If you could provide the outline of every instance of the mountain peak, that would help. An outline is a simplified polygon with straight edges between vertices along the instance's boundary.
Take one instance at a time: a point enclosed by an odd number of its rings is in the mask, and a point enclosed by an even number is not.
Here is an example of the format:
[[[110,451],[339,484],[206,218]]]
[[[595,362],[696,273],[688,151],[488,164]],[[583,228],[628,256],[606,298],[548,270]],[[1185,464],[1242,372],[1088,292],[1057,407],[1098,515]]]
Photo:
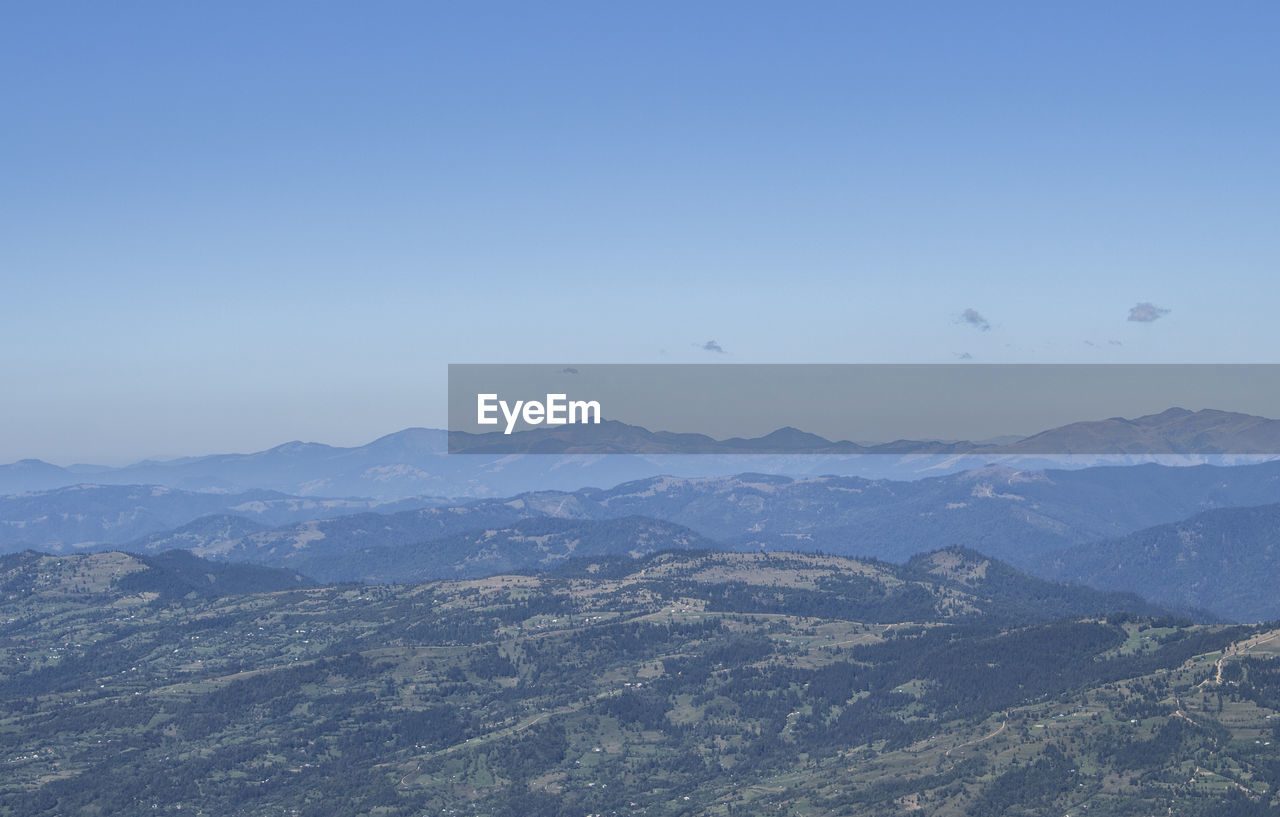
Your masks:
[[[306,442],[295,440],[274,447],[263,453],[305,453],[315,451],[329,450],[333,447],[324,444],[312,442]]]

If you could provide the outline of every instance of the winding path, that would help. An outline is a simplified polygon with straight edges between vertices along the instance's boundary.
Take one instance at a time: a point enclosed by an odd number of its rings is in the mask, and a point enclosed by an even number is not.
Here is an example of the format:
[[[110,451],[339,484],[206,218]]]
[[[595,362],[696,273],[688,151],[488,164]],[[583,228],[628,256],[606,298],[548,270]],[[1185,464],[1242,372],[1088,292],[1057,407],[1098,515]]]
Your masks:
[[[1007,728],[1007,719],[994,731],[988,735],[959,744],[949,749],[945,752],[944,756],[950,756],[953,751],[962,747],[987,741],[1001,734]]]

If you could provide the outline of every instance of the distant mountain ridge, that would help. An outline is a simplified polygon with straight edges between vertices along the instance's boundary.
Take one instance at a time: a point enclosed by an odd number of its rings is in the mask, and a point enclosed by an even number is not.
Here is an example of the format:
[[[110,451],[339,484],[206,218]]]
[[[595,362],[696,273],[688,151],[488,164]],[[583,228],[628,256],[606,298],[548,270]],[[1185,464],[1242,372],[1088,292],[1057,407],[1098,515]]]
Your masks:
[[[453,452],[507,454],[515,452],[549,454],[722,454],[953,455],[1192,454],[1280,454],[1280,420],[1211,409],[1195,411],[1174,407],[1159,413],[1130,419],[1120,417],[1072,423],[1011,442],[989,443],[968,441],[900,440],[874,444],[835,441],[792,427],[784,427],[758,438],[732,438],[719,440],[703,434],[657,432],[615,421],[606,421],[599,424],[539,428],[512,433],[494,432],[479,434],[451,431],[448,441]]]
[[[146,461],[120,468],[74,466],[66,469],[33,459],[0,466],[0,494],[44,491],[90,482],[101,485],[159,485],[185,491],[235,493],[256,490],[271,490],[295,496],[322,497],[368,497],[385,501],[425,496],[458,497],[513,493],[534,488],[574,489],[591,484],[611,484],[655,473],[655,468],[640,458],[564,457],[553,463],[540,458],[449,456],[445,431],[412,427],[380,438],[366,445],[348,448],[294,441],[250,454],[219,454],[162,461]]]
[[[1036,434],[1014,443],[989,448],[1007,453],[1027,454],[1042,453],[1095,453],[1102,452],[1168,454],[1280,453],[1280,421],[1247,414],[1209,409],[1195,411],[1179,408],[1172,408],[1163,412],[1134,419],[1116,418],[1091,422],[1078,422]]]
[[[530,449],[547,457],[484,453],[485,439],[478,437],[474,455],[449,455],[449,432],[415,427],[381,437],[366,445],[347,448],[295,441],[250,454],[220,454],[163,461],[145,461],[121,468],[94,466],[59,467],[33,459],[0,466],[0,494],[40,491],[90,482],[106,485],[161,485],[179,490],[234,492],[271,489],[295,496],[368,497],[386,500],[423,496],[470,497],[510,495],[532,490],[574,490],[588,485],[605,486],[661,474],[688,476],[731,475],[748,469],[801,476],[834,473],[900,479],[967,470],[985,462],[1004,462],[1023,468],[1070,467],[1171,456],[1190,462],[1246,457],[1252,452],[1280,452],[1280,421],[1223,411],[1174,409],[1132,420],[1120,418],[1071,424],[1008,444],[903,440],[876,445],[831,441],[797,429],[783,428],[759,438],[718,441],[706,436],[655,432],[613,421],[586,427],[591,446],[581,446],[560,434],[545,435],[530,443]],[[1056,455],[1064,454],[1082,459],[1071,463]],[[604,455],[616,451],[644,453]]]

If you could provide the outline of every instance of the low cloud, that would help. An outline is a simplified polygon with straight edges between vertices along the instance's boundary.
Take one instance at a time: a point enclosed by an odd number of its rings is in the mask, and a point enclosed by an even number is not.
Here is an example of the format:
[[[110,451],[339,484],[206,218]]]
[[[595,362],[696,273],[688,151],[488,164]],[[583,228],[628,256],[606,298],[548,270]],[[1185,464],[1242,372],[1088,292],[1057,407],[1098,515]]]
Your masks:
[[[1127,320],[1133,322],[1139,322],[1148,323],[1153,322],[1168,314],[1172,310],[1161,308],[1149,302],[1140,302],[1130,309]]]
[[[957,359],[962,360],[972,360],[973,356],[968,352],[956,353]]]
[[[966,308],[960,315],[959,320],[963,323],[967,324],[981,331],[990,331],[990,324],[979,312],[971,308]]]
[[[720,354],[726,354],[725,350],[714,340],[709,340],[700,346],[703,350]]]

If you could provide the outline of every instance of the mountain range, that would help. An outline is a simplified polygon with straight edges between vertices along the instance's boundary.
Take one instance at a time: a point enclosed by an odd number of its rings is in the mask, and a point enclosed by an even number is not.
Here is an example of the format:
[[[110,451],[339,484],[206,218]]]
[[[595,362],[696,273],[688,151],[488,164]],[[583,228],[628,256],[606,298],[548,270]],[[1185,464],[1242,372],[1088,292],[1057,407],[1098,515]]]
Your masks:
[[[904,562],[914,554],[954,546],[973,548],[1038,575],[1142,594],[1172,606],[1205,608],[1227,618],[1255,620],[1280,616],[1267,582],[1275,564],[1272,540],[1280,497],[1280,461],[1245,465],[1169,467],[1155,464],[1064,469],[991,465],[948,472],[975,463],[973,458],[784,456],[487,456],[443,454],[444,432],[409,430],[354,449],[295,443],[257,454],[197,458],[93,472],[94,480],[153,478],[206,484],[211,490],[196,491],[159,485],[73,485],[0,497],[0,552],[34,548],[57,552],[122,548],[150,556],[177,549],[225,562],[236,561],[297,571],[325,581],[391,582],[480,576],[515,570],[544,570],[585,555],[632,557],[670,548],[818,552]],[[853,476],[744,473],[704,476],[647,476],[602,487],[580,487],[586,476],[651,469],[664,462],[722,467],[767,461],[814,468],[833,462],[890,461],[905,469],[936,469],[936,476],[899,480]],[[1271,422],[1239,415],[1175,410],[1146,418],[1067,426],[1053,434],[1165,434],[1165,442],[1200,435],[1262,434]],[[393,496],[418,480],[412,456],[423,456],[469,486],[460,498],[340,498],[294,495],[266,488],[229,490],[238,481],[291,485],[299,490],[366,488],[382,479]],[[474,499],[498,484],[574,483],[574,490],[538,490]],[[26,461],[4,472],[57,477],[54,467]],[[1036,458],[1006,457],[1003,462],[1030,463]],[[62,476],[88,476],[83,466]]]
[[[1010,456],[1037,455],[1169,455],[1280,454],[1280,421],[1247,414],[1209,409],[1195,411],[1174,407],[1159,413],[1131,419],[1121,417],[1073,423],[1025,437],[993,441],[896,440],[877,443],[834,441],[793,427],[784,427],[758,438],[716,439],[705,434],[658,432],[612,420],[590,425],[543,427],[512,433],[497,431],[476,434],[458,431],[449,432],[450,450],[456,453],[495,454],[718,454],[971,455]]]
[[[1023,469],[1136,463],[1156,459],[1173,464],[1249,462],[1251,452],[1280,452],[1280,421],[1222,411],[1174,409],[1133,420],[1120,418],[1072,424],[1010,443],[899,441],[876,446],[832,442],[796,429],[780,429],[761,438],[718,441],[698,435],[673,435],[610,421],[590,429],[594,440],[589,454],[550,439],[537,456],[505,453],[449,454],[449,432],[414,427],[350,448],[295,441],[251,454],[224,454],[142,462],[119,468],[85,465],[61,467],[33,459],[0,466],[0,494],[42,491],[86,483],[105,485],[158,485],[185,491],[238,493],[253,490],[271,490],[298,497],[365,497],[386,500],[420,497],[476,497],[509,495],[534,490],[573,490],[589,485],[603,487],[655,475],[720,476],[752,471],[793,475],[851,474],[876,479],[908,479],[967,470],[986,463],[1002,463]]]
[[[290,551],[318,547],[338,549],[423,542],[471,530],[506,526],[523,519],[542,517],[594,520],[639,516],[677,523],[736,550],[805,549],[900,560],[927,549],[961,543],[1016,563],[1073,544],[1120,536],[1149,526],[1176,521],[1211,508],[1256,505],[1280,501],[1280,462],[1248,466],[1167,468],[1154,465],[1062,471],[1021,471],[998,466],[909,482],[831,476],[800,479],[760,474],[702,478],[654,477],[603,489],[587,488],[571,492],[547,491],[383,514],[365,513],[295,523],[247,534],[239,543],[203,544],[194,548],[205,555],[264,553],[281,546]],[[160,535],[130,545],[150,550],[180,546],[180,540]]]
[[[752,474],[711,478],[651,478],[604,489],[537,493],[389,513],[362,513],[262,529],[236,527],[235,520],[217,516],[122,545],[124,549],[148,553],[184,547],[206,557],[287,567],[325,581],[358,580],[381,582],[463,577],[519,569],[541,569],[582,554],[631,554],[671,547],[713,548],[736,551],[814,551],[903,562],[918,552],[953,546],[970,547],[1037,574],[1113,589],[1139,592],[1173,605],[1208,608],[1225,617],[1256,620],[1269,617],[1271,608],[1262,597],[1231,597],[1228,581],[1213,585],[1210,592],[1186,595],[1178,575],[1168,575],[1163,593],[1141,576],[1118,571],[1111,580],[1080,572],[1088,563],[1105,564],[1099,555],[1079,558],[1076,573],[1063,566],[1078,548],[1113,548],[1126,537],[1216,508],[1233,509],[1280,502],[1280,462],[1250,466],[1169,468],[1156,465],[1026,472],[998,466],[911,482],[872,481],[854,477],[793,478]],[[1261,519],[1250,519],[1259,528],[1247,547],[1263,546],[1270,530]]]

